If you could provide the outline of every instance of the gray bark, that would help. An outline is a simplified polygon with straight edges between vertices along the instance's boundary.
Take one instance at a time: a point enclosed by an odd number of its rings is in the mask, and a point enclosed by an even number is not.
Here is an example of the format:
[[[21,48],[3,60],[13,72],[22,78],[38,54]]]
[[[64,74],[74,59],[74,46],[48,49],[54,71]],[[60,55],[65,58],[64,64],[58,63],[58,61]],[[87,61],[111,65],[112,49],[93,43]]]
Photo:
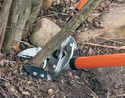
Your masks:
[[[35,20],[36,19],[41,7],[42,3],[43,0],[13,0],[10,12],[9,18],[8,25],[10,28],[7,28],[6,31],[4,42],[3,44],[5,51],[9,50],[11,47],[13,42],[13,38],[20,39],[21,39],[24,34],[26,35],[27,33],[27,31],[32,24]],[[18,41],[16,44],[17,45],[19,45]]]
[[[12,1],[13,0],[4,0],[2,7],[2,10],[0,12],[0,49],[1,49],[3,42],[4,37],[7,24],[9,13]]]

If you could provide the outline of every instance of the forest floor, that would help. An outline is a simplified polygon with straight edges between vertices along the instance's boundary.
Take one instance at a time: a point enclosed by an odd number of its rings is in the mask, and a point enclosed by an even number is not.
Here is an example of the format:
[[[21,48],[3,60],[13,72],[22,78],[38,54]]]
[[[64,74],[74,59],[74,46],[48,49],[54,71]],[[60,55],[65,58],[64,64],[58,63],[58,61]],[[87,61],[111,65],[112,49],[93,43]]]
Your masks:
[[[125,98],[125,67],[100,68],[94,69],[86,69],[74,71],[75,70],[66,71],[62,72],[59,76],[52,80],[41,79],[37,79],[33,77],[28,75],[23,68],[23,66],[24,62],[23,62],[19,59],[17,55],[18,53],[12,49],[9,53],[5,54],[0,54],[0,98]],[[97,45],[97,39],[92,39],[87,42],[87,43],[80,40],[80,39],[76,37],[83,32],[83,33],[88,30],[101,29],[105,28],[101,21],[102,21],[106,13],[110,13],[111,11],[121,7],[125,6],[125,1],[123,0],[103,0],[102,3],[92,12],[97,16],[92,19],[92,23],[88,23],[89,20],[84,21],[74,33],[74,37],[76,40],[79,48],[75,53],[76,56],[84,56],[99,55],[110,54],[125,53],[125,47],[124,49],[125,41],[125,36],[122,38],[112,38],[102,39],[98,41],[99,42]],[[38,20],[42,18],[42,17],[46,17],[54,22],[61,28],[65,26],[66,22],[73,11],[75,7],[76,7],[80,0],[53,0],[53,4],[51,8],[45,11],[41,11],[38,16]],[[25,49],[29,46],[24,43],[21,43],[21,50]],[[2,4],[2,0],[0,0],[0,9]],[[125,26],[124,25],[121,29],[125,28]],[[122,47],[123,45],[123,49],[119,48],[120,47]],[[30,35],[30,33],[27,38],[27,40]],[[107,47],[107,46],[111,46],[112,47]],[[125,34],[125,29],[124,32]],[[25,38],[24,41],[26,40]],[[118,48],[113,48],[116,47]]]

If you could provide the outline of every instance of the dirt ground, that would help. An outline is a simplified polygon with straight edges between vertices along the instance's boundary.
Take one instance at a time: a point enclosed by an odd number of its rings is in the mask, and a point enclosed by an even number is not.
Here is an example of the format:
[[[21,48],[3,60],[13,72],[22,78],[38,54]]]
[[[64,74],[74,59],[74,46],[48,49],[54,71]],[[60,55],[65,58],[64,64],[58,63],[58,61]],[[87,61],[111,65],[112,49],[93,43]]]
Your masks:
[[[17,56],[18,53],[12,49],[11,51],[5,54],[0,54],[0,98],[125,98],[125,67],[102,68],[92,69],[74,70],[66,71],[62,72],[59,76],[52,80],[41,79],[37,79],[33,77],[28,75],[23,68],[23,63],[24,65],[25,61],[20,60]],[[52,7],[48,10],[44,11],[41,10],[41,11],[38,16],[38,20],[39,19],[43,17],[46,17],[55,22],[58,26],[62,27],[65,26],[67,20],[80,0],[54,0]],[[77,56],[86,56],[99,55],[110,54],[125,53],[125,49],[118,49],[111,47],[105,47],[105,45],[119,47],[124,46],[125,42],[125,38],[119,38],[121,39],[116,38],[118,39],[112,39],[113,41],[109,40],[101,41],[100,45],[102,45],[103,46],[93,45],[87,44],[78,40],[77,41],[79,49],[75,52],[76,57]],[[95,13],[99,13],[99,17],[94,18],[93,20],[93,24],[89,25],[87,20],[81,24],[74,34],[74,37],[76,40],[75,35],[81,32],[85,31],[89,29],[103,28],[103,25],[101,25],[100,20],[103,19],[103,15],[120,6],[124,6],[125,2],[124,0],[103,0],[99,7],[92,12]],[[23,43],[21,43],[20,47],[22,51],[23,50],[29,47]],[[94,43],[96,41],[92,39],[90,42]],[[30,33],[27,38],[27,40],[30,35]],[[121,43],[116,43],[116,42],[120,42]],[[1,9],[1,4],[0,7]],[[26,40],[25,38],[24,41]]]

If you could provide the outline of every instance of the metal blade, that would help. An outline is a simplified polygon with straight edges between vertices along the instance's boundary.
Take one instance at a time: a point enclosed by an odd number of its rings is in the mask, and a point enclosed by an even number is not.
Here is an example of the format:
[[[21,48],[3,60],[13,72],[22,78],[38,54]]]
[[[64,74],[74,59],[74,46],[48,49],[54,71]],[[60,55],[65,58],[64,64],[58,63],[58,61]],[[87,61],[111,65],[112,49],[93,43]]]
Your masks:
[[[34,77],[39,78],[43,78],[47,79],[47,72],[45,71],[41,68],[28,65],[24,65],[24,68],[27,72],[28,73]]]
[[[22,51],[17,55],[22,58],[29,59],[35,56],[42,48],[40,47],[36,47],[34,48],[30,48]]]

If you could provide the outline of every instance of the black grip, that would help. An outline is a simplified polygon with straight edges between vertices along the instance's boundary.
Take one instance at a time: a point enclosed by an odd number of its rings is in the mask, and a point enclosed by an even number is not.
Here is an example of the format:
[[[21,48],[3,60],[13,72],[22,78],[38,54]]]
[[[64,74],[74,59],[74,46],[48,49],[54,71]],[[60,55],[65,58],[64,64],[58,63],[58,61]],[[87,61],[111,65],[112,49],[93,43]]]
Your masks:
[[[71,69],[74,70],[78,70],[78,69],[75,64],[75,62],[78,57],[75,57],[71,58],[71,59],[69,63]]]
[[[80,10],[76,8],[73,13],[75,14]],[[72,16],[71,15],[67,21],[67,23],[74,17]]]

